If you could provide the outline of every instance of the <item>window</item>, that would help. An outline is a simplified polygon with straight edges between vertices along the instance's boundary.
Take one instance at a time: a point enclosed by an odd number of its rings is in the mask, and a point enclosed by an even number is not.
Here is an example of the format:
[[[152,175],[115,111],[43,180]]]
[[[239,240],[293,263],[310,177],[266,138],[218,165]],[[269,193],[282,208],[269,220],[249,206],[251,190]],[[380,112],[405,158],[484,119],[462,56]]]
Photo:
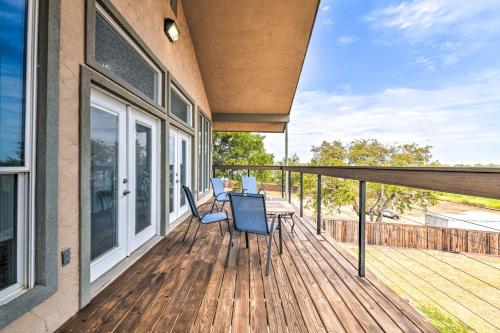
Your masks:
[[[95,61],[107,70],[114,74],[129,84],[150,99],[161,105],[161,72],[133,42],[113,21],[106,13],[103,9],[97,6],[97,12],[95,18]]]
[[[32,149],[34,141],[32,120],[34,119],[34,87],[35,69],[34,52],[35,48],[34,37],[34,4],[29,0],[16,2],[0,0],[0,43],[1,47],[0,60],[0,304],[5,303],[32,285],[31,275],[33,271],[28,264],[33,257],[30,250],[33,245],[31,241],[32,221],[31,209],[34,181],[33,154]]]
[[[211,128],[209,120],[201,113],[199,115],[198,141],[199,143],[199,178],[198,189],[201,194],[209,189],[210,163],[210,138]]]
[[[193,119],[192,111],[193,107],[191,103],[175,86],[171,85],[171,109],[170,107],[171,112],[174,116],[189,126],[193,126]]]

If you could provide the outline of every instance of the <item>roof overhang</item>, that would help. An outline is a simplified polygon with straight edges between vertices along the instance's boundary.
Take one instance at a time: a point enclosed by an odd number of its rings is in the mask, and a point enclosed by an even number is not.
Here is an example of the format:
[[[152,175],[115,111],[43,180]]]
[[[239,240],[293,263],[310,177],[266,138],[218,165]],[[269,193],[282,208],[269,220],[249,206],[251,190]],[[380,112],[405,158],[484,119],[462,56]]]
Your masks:
[[[191,0],[184,0],[183,4],[208,99],[212,113],[214,131],[282,132],[288,122],[291,107],[299,79],[319,4],[319,0],[252,0],[238,1],[216,0],[207,1]]]

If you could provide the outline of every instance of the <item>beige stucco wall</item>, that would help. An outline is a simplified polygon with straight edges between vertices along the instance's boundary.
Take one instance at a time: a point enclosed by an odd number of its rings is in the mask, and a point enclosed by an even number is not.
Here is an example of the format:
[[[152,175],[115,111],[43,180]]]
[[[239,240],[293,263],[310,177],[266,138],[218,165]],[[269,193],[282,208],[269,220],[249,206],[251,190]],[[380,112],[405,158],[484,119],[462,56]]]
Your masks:
[[[84,61],[85,0],[61,0],[60,64],[59,143],[59,204],[58,249],[71,248],[72,254],[71,263],[62,269],[59,257],[58,279],[58,292],[4,328],[1,332],[52,332],[78,311],[79,298],[79,262],[78,258],[79,244],[79,85],[79,67]],[[176,44],[170,43],[163,32],[163,17],[174,17],[168,0],[111,0],[115,6],[188,93],[205,112],[210,113],[209,106],[180,1],[176,20],[182,36]]]

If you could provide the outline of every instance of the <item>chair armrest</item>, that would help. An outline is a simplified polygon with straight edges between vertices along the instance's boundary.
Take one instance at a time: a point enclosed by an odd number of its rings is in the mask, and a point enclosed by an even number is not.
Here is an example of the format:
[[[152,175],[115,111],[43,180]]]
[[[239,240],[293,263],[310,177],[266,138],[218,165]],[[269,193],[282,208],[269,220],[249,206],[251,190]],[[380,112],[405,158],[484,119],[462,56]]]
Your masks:
[[[241,193],[245,193],[249,191],[246,189],[242,189]]]
[[[262,194],[260,193],[263,192],[263,196],[266,197],[266,193],[265,189],[262,188],[258,190],[258,194]]]
[[[215,200],[219,201],[219,196],[222,195],[227,195],[227,193],[226,192],[222,192],[218,194],[217,194],[215,198]]]
[[[212,205],[212,202],[206,202],[208,203],[204,203],[196,207],[199,208],[206,205]]]

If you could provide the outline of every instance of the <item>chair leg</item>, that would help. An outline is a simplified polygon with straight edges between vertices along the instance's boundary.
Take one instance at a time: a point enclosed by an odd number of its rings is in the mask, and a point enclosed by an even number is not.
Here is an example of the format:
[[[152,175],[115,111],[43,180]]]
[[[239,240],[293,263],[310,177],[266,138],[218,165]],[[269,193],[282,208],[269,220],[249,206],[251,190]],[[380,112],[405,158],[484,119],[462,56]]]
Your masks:
[[[189,249],[188,253],[190,253],[194,244],[196,240],[197,234],[201,225],[201,223],[199,223],[197,229],[196,229],[194,237],[191,245]]]
[[[184,242],[188,231],[192,222],[192,221],[194,217],[193,215],[190,220],[187,228],[183,237],[183,240],[182,241]]]
[[[221,225],[221,221],[219,221],[218,224],[219,224],[220,232],[221,236],[223,236],[222,226]]]
[[[224,267],[228,267],[228,263],[230,254],[230,252],[232,245],[233,238],[234,228],[232,229],[230,233],[230,237],[228,245],[228,248],[225,261]]]
[[[270,266],[272,251],[273,234],[272,231],[269,235],[268,251],[266,263],[266,276],[270,275],[269,274]]]
[[[249,247],[249,237],[248,232],[245,232],[245,236],[246,246],[247,250]]]
[[[226,202],[224,200],[222,204],[222,205],[219,211],[222,212],[224,208],[224,206]]]
[[[216,199],[214,199],[210,212],[213,213],[214,208],[216,204]]]

